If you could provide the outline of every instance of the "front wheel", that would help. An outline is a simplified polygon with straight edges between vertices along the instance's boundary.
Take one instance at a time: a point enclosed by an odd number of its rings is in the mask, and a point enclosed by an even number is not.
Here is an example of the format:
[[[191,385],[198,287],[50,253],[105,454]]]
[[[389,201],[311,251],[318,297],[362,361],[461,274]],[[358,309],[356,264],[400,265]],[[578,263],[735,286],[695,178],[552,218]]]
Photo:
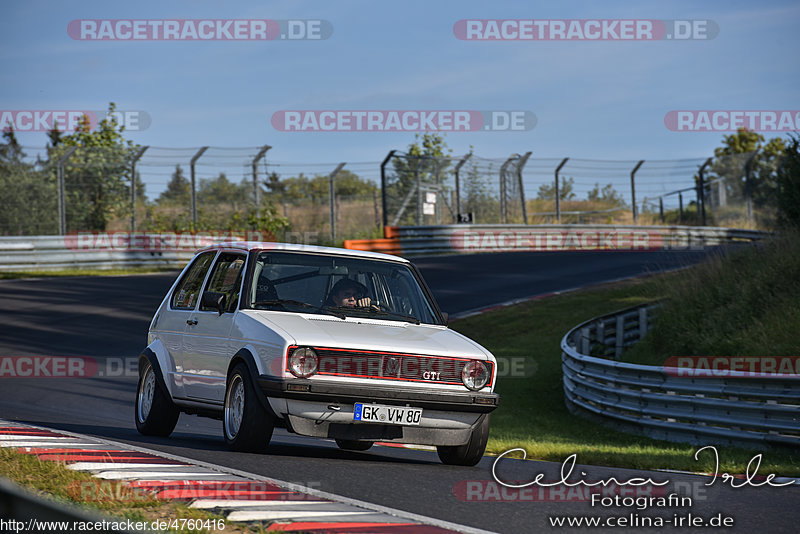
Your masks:
[[[473,429],[468,443],[460,446],[437,446],[437,452],[440,459],[444,464],[450,465],[473,466],[477,464],[483,456],[488,440],[490,422],[490,418],[489,414],[484,414]]]
[[[263,406],[254,387],[247,367],[241,362],[236,364],[229,373],[224,404],[223,427],[224,438],[229,448],[235,451],[246,452],[260,452],[266,447],[270,440],[274,429],[273,417]]]
[[[172,401],[159,383],[153,366],[148,360],[141,370],[137,390],[137,394],[135,406],[135,421],[137,429],[141,434],[145,435],[166,437],[170,435],[176,426],[181,411]]]

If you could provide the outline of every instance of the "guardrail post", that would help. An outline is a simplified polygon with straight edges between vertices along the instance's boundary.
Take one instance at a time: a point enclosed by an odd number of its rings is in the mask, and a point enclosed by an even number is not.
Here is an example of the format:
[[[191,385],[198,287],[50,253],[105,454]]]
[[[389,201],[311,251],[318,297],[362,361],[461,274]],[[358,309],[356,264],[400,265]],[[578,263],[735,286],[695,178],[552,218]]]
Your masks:
[[[747,219],[749,224],[752,224],[753,219],[752,206],[752,182],[751,178],[752,170],[752,164],[759,150],[755,150],[745,164],[745,193],[746,201]]]
[[[388,226],[387,199],[387,189],[385,168],[389,161],[394,157],[396,150],[391,150],[384,159],[380,165],[381,183],[382,209],[382,222],[384,227]]]
[[[698,208],[701,214],[701,222],[702,226],[706,226],[705,193],[704,171],[707,166],[711,164],[713,158],[708,158],[700,168],[698,175],[697,194],[697,198]]]
[[[472,153],[468,153],[456,164],[454,173],[455,179],[455,192],[456,198],[455,205],[456,217],[458,218],[461,212],[460,195],[460,178],[459,173],[461,168],[472,155]]]
[[[346,163],[342,162],[329,174],[329,187],[330,213],[331,235],[332,244],[336,242],[336,222],[335,199],[335,178],[339,171],[344,167]]]
[[[560,225],[561,219],[560,201],[559,180],[559,172],[567,162],[570,159],[566,156],[557,167],[555,171],[555,200],[556,220]]]
[[[195,163],[209,147],[205,146],[200,148],[196,154],[191,158],[190,163],[191,189],[191,208],[193,229],[196,230],[197,222],[196,188]]]
[[[526,226],[528,223],[526,204],[526,199],[525,195],[522,175],[522,171],[532,153],[530,150],[523,155],[518,163],[517,168],[517,175],[519,191],[520,191],[522,212],[523,218],[523,222]]]
[[[136,206],[136,163],[150,146],[143,146],[134,156],[131,163],[131,218],[130,223],[131,233],[136,232],[136,214],[135,210]]]
[[[268,150],[272,148],[270,145],[264,145],[259,151],[252,161],[251,168],[252,166],[253,192],[254,205],[256,212],[256,216],[258,216],[258,211],[260,204],[259,191],[258,178],[258,174],[257,170],[258,162],[265,155]]]
[[[622,353],[624,345],[624,318],[621,314],[616,317],[616,333],[614,359],[618,360]]]
[[[647,332],[648,328],[648,307],[645,306],[638,309],[639,316],[638,319],[639,325],[639,338],[640,340],[644,337]]]
[[[76,151],[78,147],[71,147],[65,153],[57,162],[58,195],[58,206],[59,228],[59,235],[65,235],[66,233],[65,193],[64,188],[64,164],[69,157]]]
[[[581,329],[581,354],[589,354],[590,348],[590,328],[587,326]]]
[[[630,174],[631,184],[632,206],[632,211],[634,225],[638,223],[638,212],[636,203],[635,184],[635,174],[645,161],[646,160],[640,160],[633,169]]]

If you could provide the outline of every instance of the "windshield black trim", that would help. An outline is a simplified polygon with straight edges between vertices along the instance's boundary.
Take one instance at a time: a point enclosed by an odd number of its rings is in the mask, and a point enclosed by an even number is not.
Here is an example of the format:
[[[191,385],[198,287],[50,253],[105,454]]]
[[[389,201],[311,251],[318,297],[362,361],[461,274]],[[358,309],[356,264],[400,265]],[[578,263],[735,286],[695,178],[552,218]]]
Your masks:
[[[416,280],[423,292],[437,322],[433,323],[419,322],[422,324],[441,326],[447,326],[447,324],[437,302],[416,266],[411,262],[407,260],[398,260],[357,256],[345,254],[339,254],[327,252],[285,250],[277,249],[273,250],[267,249],[251,249],[248,254],[248,263],[244,280],[243,289],[252,287],[253,276],[258,257],[263,252],[277,252],[291,254],[312,255],[326,257],[334,256],[344,258],[368,260],[407,266]],[[247,305],[249,298],[239,298],[239,309],[258,309]]]

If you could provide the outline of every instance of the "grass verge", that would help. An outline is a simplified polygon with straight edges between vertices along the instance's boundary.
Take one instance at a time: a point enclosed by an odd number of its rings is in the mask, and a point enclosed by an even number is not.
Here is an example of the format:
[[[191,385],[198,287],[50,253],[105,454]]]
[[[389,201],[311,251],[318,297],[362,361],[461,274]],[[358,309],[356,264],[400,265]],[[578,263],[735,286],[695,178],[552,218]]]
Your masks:
[[[577,463],[644,469],[671,469],[710,473],[715,467],[711,455],[702,453],[699,461],[694,461],[695,446],[668,442],[622,433],[573,415],[566,409],[562,386],[560,342],[568,330],[585,320],[660,297],[668,297],[672,287],[686,277],[685,271],[651,278],[624,282],[521,304],[478,316],[453,321],[452,327],[480,343],[504,361],[525,361],[518,368],[529,372],[517,373],[533,376],[500,376],[495,390],[501,395],[501,405],[492,415],[492,425],[487,451],[496,454],[518,447],[524,448],[531,459],[561,462],[570,454],[577,453]],[[720,472],[743,473],[754,454],[764,453],[759,474],[773,473],[789,476],[800,476],[800,452],[787,449],[764,451],[719,446]]]
[[[151,522],[157,520],[225,520],[224,516],[217,515],[201,510],[193,509],[182,503],[153,499],[148,495],[125,490],[124,482],[112,481],[102,481],[86,473],[69,470],[62,462],[40,460],[35,455],[25,454],[9,448],[1,448],[0,453],[0,472],[2,476],[28,489],[32,490],[43,498],[55,500],[63,503],[76,504],[110,516],[138,521]],[[225,521],[225,533],[262,533],[267,532],[257,525],[247,525]],[[207,532],[218,534],[219,531],[205,530],[169,529],[169,532],[186,533],[200,533]]]
[[[173,267],[140,267],[136,268],[126,268],[99,270],[100,269],[69,269],[54,271],[0,271],[0,280],[9,279],[59,277],[94,276],[121,276],[167,272],[176,272],[180,269]]]

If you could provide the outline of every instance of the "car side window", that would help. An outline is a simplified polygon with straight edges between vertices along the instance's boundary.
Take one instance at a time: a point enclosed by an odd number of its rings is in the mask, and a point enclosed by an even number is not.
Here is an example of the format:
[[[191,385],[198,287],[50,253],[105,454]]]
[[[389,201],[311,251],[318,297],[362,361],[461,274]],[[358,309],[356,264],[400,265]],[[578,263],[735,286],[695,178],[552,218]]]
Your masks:
[[[215,264],[205,291],[220,293],[224,294],[226,298],[226,311],[229,312],[235,310],[239,299],[239,292],[241,284],[241,278],[245,261],[245,256],[240,254],[230,253],[224,253],[220,255]],[[216,311],[215,309],[201,306],[201,311]]]
[[[195,260],[174,291],[171,301],[171,308],[176,309],[193,310],[199,298],[202,285],[209,267],[216,253],[213,250],[199,255]]]

